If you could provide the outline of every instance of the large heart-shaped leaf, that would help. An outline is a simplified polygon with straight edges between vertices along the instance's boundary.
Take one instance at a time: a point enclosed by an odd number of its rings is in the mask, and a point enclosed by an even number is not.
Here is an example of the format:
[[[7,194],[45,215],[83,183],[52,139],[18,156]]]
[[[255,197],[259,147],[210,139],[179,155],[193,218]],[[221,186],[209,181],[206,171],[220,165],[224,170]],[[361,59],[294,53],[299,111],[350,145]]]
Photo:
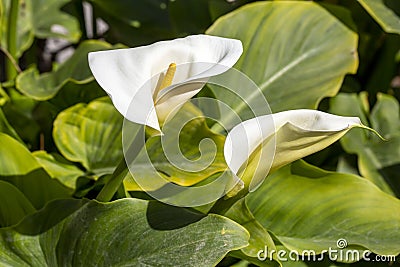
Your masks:
[[[248,235],[247,231],[236,223],[224,217],[217,215],[210,215],[206,216],[194,213],[184,209],[164,205],[157,203],[134,199],[125,199],[105,204],[92,201],[73,214],[63,222],[39,236],[27,236],[10,229],[0,231],[0,263],[15,266],[24,263],[33,266],[175,266],[215,266],[229,251],[242,248],[247,245]]]
[[[80,162],[87,170],[99,175],[107,173],[112,173],[118,163],[122,158],[122,128],[123,118],[115,109],[108,97],[104,97],[93,101],[88,104],[81,103],[65,110],[58,115],[54,123],[53,135],[56,145],[64,157],[73,162]]]
[[[319,253],[328,248],[337,248],[337,240],[341,238],[346,239],[349,248],[368,249],[377,254],[390,255],[396,255],[400,253],[399,241],[400,237],[400,200],[393,197],[383,192],[369,181],[358,176],[324,171],[298,160],[291,165],[283,168],[268,177],[262,186],[256,191],[247,195],[247,202],[256,219],[267,229],[273,233],[287,248],[299,251],[312,249]]]
[[[246,74],[259,86],[270,105],[273,112],[299,108],[316,108],[319,102],[323,97],[336,95],[344,77],[348,73],[355,73],[358,65],[357,52],[357,35],[351,31],[323,8],[312,2],[273,2],[265,1],[244,6],[219,19],[207,30],[208,34],[239,39],[243,42],[244,52],[239,61],[235,66]],[[231,106],[240,114],[246,106],[225,94],[226,90],[214,90],[218,99],[222,99]],[[245,95],[241,95],[248,104],[256,101],[258,96],[257,92],[249,91]]]
[[[386,6],[383,0],[357,0],[364,8],[378,23],[386,32],[391,33],[395,33],[400,34],[400,17],[396,15],[396,13]]]
[[[15,187],[27,198],[36,209],[43,207],[48,202],[54,199],[61,198],[66,198],[70,196],[71,192],[69,190],[56,180],[51,178],[41,167],[35,158],[31,154],[26,147],[16,140],[3,133],[0,133],[0,180],[7,182]]]
[[[87,58],[88,52],[108,49],[111,47],[108,43],[92,40],[83,43],[79,46],[73,55],[56,70],[53,72],[46,73],[39,75],[38,69],[31,68],[19,74],[16,80],[16,88],[29,97],[38,100],[46,100],[54,97],[61,88],[69,82],[80,84],[84,84],[93,80],[88,64]]]
[[[378,100],[371,113],[368,104],[368,99],[366,94],[359,95],[342,93],[331,99],[331,112],[342,115],[354,115],[358,116],[368,125],[369,121],[371,126],[379,132],[386,140],[381,140],[372,135],[370,135],[366,132],[355,130],[341,140],[341,144],[348,153],[356,153],[358,156],[358,167],[361,175],[373,182],[384,191],[390,194],[395,194],[400,196],[400,190],[395,186],[390,186],[390,184],[398,184],[398,175],[385,175],[384,169],[400,164],[400,121],[399,104],[395,98],[391,96],[383,94],[378,94]]]

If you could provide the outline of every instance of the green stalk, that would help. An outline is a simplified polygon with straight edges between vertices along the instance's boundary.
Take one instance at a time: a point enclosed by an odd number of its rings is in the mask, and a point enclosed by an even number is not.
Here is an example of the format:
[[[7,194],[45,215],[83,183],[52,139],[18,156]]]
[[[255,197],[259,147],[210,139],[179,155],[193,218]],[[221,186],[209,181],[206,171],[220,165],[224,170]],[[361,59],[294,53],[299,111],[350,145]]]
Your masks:
[[[124,157],[120,162],[113,174],[110,180],[103,188],[100,192],[96,199],[101,202],[106,202],[110,201],[121,185],[129,170],[126,164],[125,159]]]
[[[8,19],[7,45],[7,49],[11,57],[15,59],[16,58],[17,50],[17,22],[18,16],[19,0],[12,0],[14,1],[10,1],[10,7]],[[11,80],[15,78],[17,74],[17,71],[12,61],[12,60],[8,59],[6,65],[7,80]]]
[[[103,188],[100,192],[96,199],[101,202],[109,202],[113,197],[120,187],[129,171],[129,169],[127,166],[125,157],[123,157],[114,172],[111,178],[107,184]],[[143,144],[143,138],[145,138],[144,131],[144,127],[142,127],[137,133],[126,154],[129,155],[129,162],[133,161],[139,153],[142,148]]]
[[[209,212],[210,213],[218,214],[223,215],[238,201],[244,197],[248,194],[248,187],[244,188],[236,195],[230,198],[227,198],[226,196],[219,199],[213,206]]]

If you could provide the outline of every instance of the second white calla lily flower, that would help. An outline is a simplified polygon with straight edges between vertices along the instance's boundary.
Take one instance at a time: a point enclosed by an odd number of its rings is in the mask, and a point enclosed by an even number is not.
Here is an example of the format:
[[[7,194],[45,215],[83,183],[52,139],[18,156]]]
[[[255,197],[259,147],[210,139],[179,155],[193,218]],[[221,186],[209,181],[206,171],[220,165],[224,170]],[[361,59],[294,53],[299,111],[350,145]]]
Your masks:
[[[254,118],[243,122],[234,127],[229,133],[226,140],[224,148],[224,156],[229,168],[240,177],[245,180],[250,176],[251,179],[250,190],[254,190],[263,180],[270,173],[285,165],[321,150],[332,144],[348,132],[351,128],[356,127],[368,128],[363,125],[358,117],[346,117],[334,115],[315,110],[300,109],[286,111]]]
[[[205,35],[194,35],[183,38],[159,42],[146,46],[134,48],[94,52],[89,53],[89,66],[95,78],[100,85],[110,96],[116,109],[128,120],[139,124],[146,125],[160,131],[160,126],[171,111],[188,100],[200,91],[209,77],[218,75],[226,71],[236,63],[243,51],[241,42],[237,40]],[[182,64],[186,67],[179,68]]]

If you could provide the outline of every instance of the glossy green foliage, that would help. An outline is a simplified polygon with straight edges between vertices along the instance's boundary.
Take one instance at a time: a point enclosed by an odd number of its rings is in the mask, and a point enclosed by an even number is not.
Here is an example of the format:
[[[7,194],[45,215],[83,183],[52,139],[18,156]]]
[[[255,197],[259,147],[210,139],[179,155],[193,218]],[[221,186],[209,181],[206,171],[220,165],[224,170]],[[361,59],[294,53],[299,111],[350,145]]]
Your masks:
[[[377,102],[370,112],[366,94],[340,94],[331,100],[331,108],[332,112],[337,114],[359,116],[368,126],[368,124],[379,132],[386,140],[382,140],[368,133],[357,130],[344,137],[341,142],[346,152],[358,154],[358,168],[361,175],[370,180],[387,193],[400,196],[398,177],[395,170],[399,170],[400,158],[400,120],[399,103],[394,97],[379,93]]]
[[[93,80],[87,61],[87,54],[92,51],[103,50],[111,48],[110,44],[98,41],[88,41],[81,44],[81,45],[75,52],[72,57],[63,64],[58,67],[56,71],[39,75],[38,71],[34,68],[29,69],[21,73],[16,80],[16,87],[26,95],[36,100],[46,100],[55,96],[61,88],[63,88],[68,83],[85,84]]]
[[[385,1],[381,0],[357,0],[366,10],[381,26],[386,32],[400,34],[400,19],[395,12],[385,5]]]
[[[234,267],[265,266],[303,267],[308,266],[396,267],[400,260],[400,107],[400,4],[399,0],[315,1],[191,0],[87,0],[0,0],[0,266],[230,266]],[[195,188],[216,181],[229,167],[224,148],[228,133],[238,123],[217,104],[203,106],[201,101],[185,104],[173,119],[164,124],[161,133],[147,127],[131,173],[127,168],[123,153],[134,132],[127,132],[129,124],[115,108],[111,100],[92,75],[88,62],[88,52],[140,46],[192,34],[205,34],[240,39],[244,51],[234,66],[250,78],[249,83],[229,79],[230,92],[209,82],[195,98],[205,97],[224,102],[244,121],[269,110],[274,113],[296,109],[317,109],[342,116],[358,116],[363,124],[347,118],[348,124],[337,128],[337,120],[303,116],[305,111],[296,111],[294,121],[276,119],[268,137],[259,141],[237,173],[228,172],[229,183],[239,177],[243,179],[229,192],[224,191],[228,183],[217,183],[202,193],[205,197],[221,191],[228,194],[206,205],[187,208],[167,205],[147,194],[171,184]],[[276,254],[267,259],[258,259],[264,249],[289,252],[313,251],[318,255],[329,248],[338,249],[338,239],[346,239],[347,245],[340,252],[367,251],[380,255],[392,255],[393,262],[331,261],[326,256],[323,261],[284,260]],[[165,183],[149,188],[144,188],[134,179],[139,176],[151,182],[155,175],[163,177]],[[249,108],[264,96],[270,105],[251,113]],[[271,152],[271,167],[260,151]],[[219,114],[222,122],[217,123],[206,114]],[[255,173],[259,183],[253,189],[249,185]],[[140,62],[137,71],[145,70],[148,62]],[[188,196],[191,201],[203,196],[193,193]],[[367,130],[364,126],[370,127],[385,139]],[[107,192],[116,178],[121,179]],[[126,69],[124,75],[137,75]],[[254,92],[257,85],[262,92]],[[104,74],[108,78],[107,65]],[[314,156],[302,158],[316,152]]]
[[[104,204],[93,202],[87,204],[53,228],[39,235],[30,236],[26,234],[21,234],[18,227],[0,230],[0,262],[14,266],[129,266],[185,266],[189,265],[196,266],[204,265],[211,266],[219,262],[228,251],[241,248],[247,245],[248,233],[242,226],[228,219],[218,215],[203,215],[157,203],[133,199],[126,199]]]
[[[121,130],[123,120],[121,116],[114,108],[108,98],[101,98],[86,104],[80,103],[65,110],[59,114],[54,123],[54,128],[53,132],[54,140],[59,150],[68,160],[81,163],[87,171],[100,175],[108,173],[112,173],[122,156],[122,137]]]
[[[400,253],[398,244],[399,236],[398,228],[400,223],[400,200],[393,197],[381,191],[373,184],[367,180],[354,175],[331,172],[327,172],[302,162],[298,161],[289,166],[283,168],[270,176],[258,190],[248,195],[247,202],[256,219],[267,229],[273,233],[285,247],[299,251],[310,249],[314,249],[317,253],[329,248],[337,248],[336,240],[343,238],[347,240],[347,249],[368,249],[378,254],[395,255]]]
[[[315,108],[323,97],[336,95],[346,73],[355,73],[358,65],[357,51],[357,36],[338,20],[316,4],[308,2],[288,2],[261,2],[248,5],[220,18],[207,32],[208,34],[240,39],[244,47],[244,54],[235,66],[249,76],[259,87],[268,101],[273,112],[299,108]],[[242,112],[243,106],[232,100],[232,105],[236,112]],[[257,96],[248,91],[247,102],[254,101]],[[215,91],[217,98],[225,99],[230,96],[220,95]],[[318,35],[313,31],[318,30]],[[255,29],[249,32],[249,28]]]

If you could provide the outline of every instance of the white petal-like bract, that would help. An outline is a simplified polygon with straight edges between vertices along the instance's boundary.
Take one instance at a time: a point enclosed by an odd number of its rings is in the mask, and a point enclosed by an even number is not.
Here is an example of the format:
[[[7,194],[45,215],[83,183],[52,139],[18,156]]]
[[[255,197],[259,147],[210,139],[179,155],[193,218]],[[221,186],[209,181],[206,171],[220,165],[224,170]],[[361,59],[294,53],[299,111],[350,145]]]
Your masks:
[[[100,85],[110,96],[116,108],[124,117],[133,122],[146,125],[159,130],[159,117],[165,118],[168,112],[189,99],[199,91],[209,77],[217,75],[227,70],[236,63],[243,51],[242,43],[238,40],[206,35],[194,35],[183,38],[158,42],[151,45],[133,48],[93,52],[89,53],[89,66],[95,78]],[[159,80],[159,76],[164,74],[171,63],[176,63],[177,69],[172,85],[164,90],[154,99],[153,94]],[[194,80],[197,86],[192,85]],[[156,105],[160,106],[159,111]]]
[[[258,117],[245,121],[234,127],[229,133],[226,140],[224,148],[224,153],[225,159],[230,169],[238,175],[254,175],[252,182],[254,188],[271,172],[287,164],[323,149],[336,141],[353,127],[364,127],[361,123],[359,118],[355,117],[344,117],[330,114],[315,110],[309,110],[301,109],[299,110],[291,110]],[[261,152],[263,156],[259,156]]]

